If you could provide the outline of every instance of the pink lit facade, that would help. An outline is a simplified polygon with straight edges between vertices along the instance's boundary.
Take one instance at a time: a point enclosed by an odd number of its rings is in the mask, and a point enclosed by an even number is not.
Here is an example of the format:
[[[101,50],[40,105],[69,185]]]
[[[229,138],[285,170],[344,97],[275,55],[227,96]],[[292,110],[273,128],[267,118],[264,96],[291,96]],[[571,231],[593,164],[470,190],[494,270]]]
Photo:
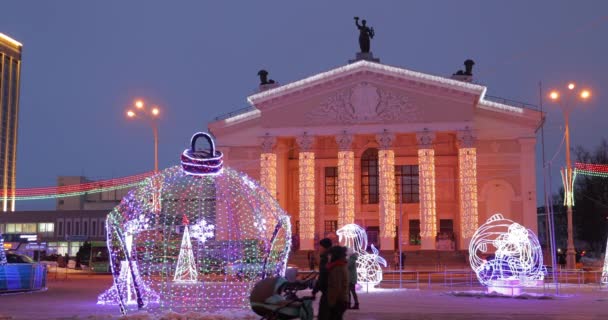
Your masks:
[[[282,207],[290,213],[300,250],[313,249],[316,242],[324,236],[333,236],[337,229],[348,223],[356,223],[366,228],[371,242],[386,251],[398,250],[398,237],[400,232],[404,250],[466,250],[471,237],[479,225],[496,212],[536,232],[535,132],[542,114],[537,111],[485,100],[487,87],[367,61],[359,61],[288,84],[268,89],[247,97],[253,108],[249,111],[210,123],[209,127],[225,157],[227,164],[257,179],[274,194]]]

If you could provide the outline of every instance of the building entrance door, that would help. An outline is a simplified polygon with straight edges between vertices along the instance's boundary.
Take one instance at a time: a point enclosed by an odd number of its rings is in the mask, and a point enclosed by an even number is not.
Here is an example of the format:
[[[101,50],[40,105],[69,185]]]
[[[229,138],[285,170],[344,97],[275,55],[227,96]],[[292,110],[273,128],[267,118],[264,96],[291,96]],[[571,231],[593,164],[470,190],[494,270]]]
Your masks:
[[[380,247],[379,231],[379,227],[377,226],[371,226],[366,228],[366,231],[368,239],[368,246],[374,245],[375,247],[379,249]]]

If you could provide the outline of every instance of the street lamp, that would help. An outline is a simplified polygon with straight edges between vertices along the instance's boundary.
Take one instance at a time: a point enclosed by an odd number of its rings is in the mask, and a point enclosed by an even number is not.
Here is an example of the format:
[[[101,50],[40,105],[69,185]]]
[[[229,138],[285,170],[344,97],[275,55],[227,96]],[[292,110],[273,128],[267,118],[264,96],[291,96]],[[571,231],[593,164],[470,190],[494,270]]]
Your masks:
[[[585,101],[591,97],[591,92],[586,89],[582,89],[576,93],[575,89],[577,84],[571,82],[567,86],[567,90],[563,94],[559,91],[555,90],[551,91],[549,95],[550,99],[558,104],[561,108],[563,112],[565,124],[566,156],[566,168],[561,171],[562,178],[564,185],[564,204],[567,208],[567,230],[568,236],[566,265],[567,269],[574,269],[576,264],[575,257],[576,256],[573,239],[572,206],[574,205],[573,184],[573,173],[571,165],[570,152],[570,143],[569,116],[574,107],[575,103],[579,101]]]
[[[152,106],[147,109],[145,103],[141,100],[136,100],[134,104],[134,110],[129,109],[126,113],[128,118],[141,118],[147,120],[151,125],[153,129],[154,141],[154,172],[157,173],[158,171],[158,120],[160,112],[159,108],[156,106]]]

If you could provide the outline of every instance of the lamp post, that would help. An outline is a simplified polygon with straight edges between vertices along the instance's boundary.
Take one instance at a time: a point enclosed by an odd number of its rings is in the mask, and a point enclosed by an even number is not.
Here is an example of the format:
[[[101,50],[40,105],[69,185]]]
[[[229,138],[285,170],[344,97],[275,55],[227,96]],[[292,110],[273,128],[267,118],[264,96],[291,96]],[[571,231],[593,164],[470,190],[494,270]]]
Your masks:
[[[141,118],[147,120],[151,125],[153,130],[154,140],[154,172],[157,173],[158,171],[158,124],[157,122],[160,112],[159,108],[156,106],[151,106],[151,108],[146,108],[146,106],[142,100],[136,100],[134,104],[134,111],[130,109],[126,112],[128,118]]]
[[[550,99],[558,104],[561,108],[563,113],[565,125],[566,157],[566,167],[561,173],[564,186],[564,204],[567,208],[567,236],[568,234],[567,246],[566,269],[574,269],[576,265],[576,256],[573,238],[572,208],[574,204],[573,185],[573,173],[571,164],[570,149],[570,140],[569,119],[570,113],[574,107],[574,103],[578,101],[584,101],[590,98],[591,94],[589,90],[585,89],[575,92],[576,85],[572,82],[567,85],[568,90],[563,95],[563,99],[561,92],[556,90],[551,91],[549,95]]]

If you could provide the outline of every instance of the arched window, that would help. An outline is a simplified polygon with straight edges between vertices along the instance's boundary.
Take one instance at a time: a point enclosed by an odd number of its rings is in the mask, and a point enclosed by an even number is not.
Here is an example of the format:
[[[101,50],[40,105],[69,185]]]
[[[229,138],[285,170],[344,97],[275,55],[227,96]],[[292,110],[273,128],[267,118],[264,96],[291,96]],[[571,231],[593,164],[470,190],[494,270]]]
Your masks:
[[[374,148],[370,148],[364,152],[361,158],[361,198],[362,204],[375,204],[379,203],[379,182],[378,159],[378,150]]]

